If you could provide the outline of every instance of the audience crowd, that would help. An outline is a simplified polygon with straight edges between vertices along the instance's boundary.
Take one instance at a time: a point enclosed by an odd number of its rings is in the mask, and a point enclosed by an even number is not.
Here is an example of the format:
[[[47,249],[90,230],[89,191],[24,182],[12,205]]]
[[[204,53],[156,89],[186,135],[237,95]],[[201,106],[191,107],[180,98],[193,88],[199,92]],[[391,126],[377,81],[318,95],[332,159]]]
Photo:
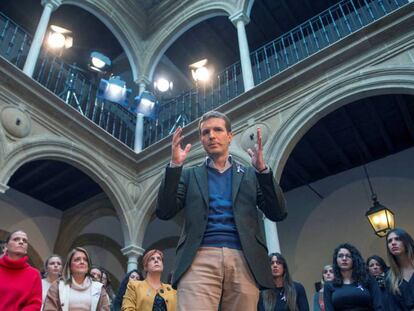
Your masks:
[[[164,257],[162,251],[156,249],[148,250],[143,257],[143,274],[137,270],[129,271],[123,278],[117,292],[113,288],[109,273],[103,267],[92,265],[91,259],[86,249],[77,247],[70,251],[65,261],[57,254],[49,255],[44,264],[42,278],[40,272],[29,265],[28,250],[28,236],[24,231],[20,230],[11,233],[2,244],[0,255],[0,310],[23,310],[27,311],[50,310],[68,311],[73,310],[108,310],[176,311],[176,291],[170,284],[161,282],[161,276],[164,269]],[[365,261],[356,247],[348,243],[339,244],[333,251],[332,261],[323,267],[321,281],[315,284],[316,292],[313,296],[313,310],[318,311],[347,310],[365,310],[414,311],[414,240],[404,229],[397,228],[387,232],[386,241],[387,265],[384,259],[376,255],[369,256]],[[257,310],[262,311],[309,311],[309,306],[305,290],[302,283],[292,280],[286,259],[279,253],[271,253],[269,257],[270,272],[274,281],[274,288],[261,290]]]

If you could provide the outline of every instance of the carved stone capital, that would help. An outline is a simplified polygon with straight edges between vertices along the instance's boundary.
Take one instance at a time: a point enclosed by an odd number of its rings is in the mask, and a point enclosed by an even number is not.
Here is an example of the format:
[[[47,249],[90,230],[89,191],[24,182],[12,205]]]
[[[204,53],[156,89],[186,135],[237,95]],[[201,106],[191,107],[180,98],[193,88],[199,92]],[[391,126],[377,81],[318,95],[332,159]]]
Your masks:
[[[248,17],[246,13],[239,11],[241,12],[238,12],[229,16],[230,21],[237,27],[237,23],[238,21],[242,21],[244,25],[248,24],[250,21],[249,15]]]

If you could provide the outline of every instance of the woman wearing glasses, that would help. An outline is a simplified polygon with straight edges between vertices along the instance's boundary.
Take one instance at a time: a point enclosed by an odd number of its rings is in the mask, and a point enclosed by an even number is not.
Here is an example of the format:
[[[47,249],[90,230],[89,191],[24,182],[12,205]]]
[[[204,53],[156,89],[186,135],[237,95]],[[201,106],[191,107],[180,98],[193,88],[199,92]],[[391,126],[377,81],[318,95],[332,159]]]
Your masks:
[[[380,290],[376,281],[369,276],[363,259],[359,251],[353,246],[347,243],[338,245],[334,251],[332,264],[335,278],[332,282],[325,283],[324,288],[324,302],[326,311],[343,310],[357,310],[359,311],[384,310],[382,303]]]

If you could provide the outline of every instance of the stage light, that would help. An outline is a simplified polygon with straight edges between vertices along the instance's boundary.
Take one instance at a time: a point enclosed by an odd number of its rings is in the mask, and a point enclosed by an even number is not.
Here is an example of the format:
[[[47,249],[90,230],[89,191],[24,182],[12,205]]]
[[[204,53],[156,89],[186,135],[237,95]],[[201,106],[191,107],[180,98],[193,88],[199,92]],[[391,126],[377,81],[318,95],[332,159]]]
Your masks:
[[[100,72],[105,72],[111,65],[111,61],[108,57],[101,53],[99,52],[95,51],[91,53],[90,57],[90,61],[89,68],[92,70]]]
[[[48,35],[47,42],[48,46],[53,49],[60,49],[64,48],[67,49],[72,47],[73,45],[73,37],[69,35],[72,33],[70,30],[54,25],[50,25],[51,30]]]
[[[153,119],[157,119],[159,111],[160,105],[155,96],[155,95],[147,91],[143,91],[140,96],[136,96],[134,100],[134,105],[135,109],[134,110],[137,114],[141,114],[146,117]]]
[[[173,89],[173,83],[170,81],[164,78],[158,78],[154,83],[154,89],[162,93],[166,92]]]
[[[131,89],[126,88],[126,83],[117,76],[113,76],[109,80],[101,79],[97,95],[99,98],[111,101],[119,104],[125,107],[128,107],[128,99],[131,93]]]
[[[207,59],[203,59],[188,66],[191,68],[192,78],[197,82],[207,82],[210,78],[213,69],[205,67],[207,66],[208,61]]]

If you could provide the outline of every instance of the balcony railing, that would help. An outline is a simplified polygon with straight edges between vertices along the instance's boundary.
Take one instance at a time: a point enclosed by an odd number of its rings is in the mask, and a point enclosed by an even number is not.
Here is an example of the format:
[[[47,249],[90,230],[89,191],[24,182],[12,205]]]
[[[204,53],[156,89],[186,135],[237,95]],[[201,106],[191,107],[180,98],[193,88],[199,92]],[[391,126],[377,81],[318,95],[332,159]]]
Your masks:
[[[76,66],[67,64],[54,56],[42,51],[33,74],[33,78],[61,98],[67,104],[76,109],[80,113],[98,125],[113,136],[124,143],[133,149],[135,128],[136,116],[119,105],[106,101],[97,98],[97,83],[86,77]],[[31,43],[32,37],[28,32],[0,12],[0,55],[19,68],[23,68]]]
[[[409,0],[343,0],[276,39],[251,53],[251,59],[255,84],[260,83],[291,67],[306,58],[316,53],[407,4]],[[136,117],[130,112],[115,104],[96,99],[97,86],[82,75],[75,67],[68,65],[49,55],[42,54],[35,70],[34,78],[84,115],[128,146],[133,147]],[[159,118],[155,121],[146,119],[144,127],[144,148],[167,136],[178,126],[182,126],[198,118],[204,113],[221,105],[236,97],[244,92],[240,61],[221,71],[209,85],[202,85],[182,94],[175,98],[162,103]],[[32,38],[28,33],[5,16],[0,13],[0,54],[18,67],[22,69]]]
[[[408,0],[344,0],[331,7],[269,43],[251,53],[251,59],[254,78],[256,85],[276,75],[310,56],[342,39],[408,3]],[[158,121],[146,120],[144,146],[148,146],[168,135],[176,126],[183,125],[196,119],[204,113],[225,103],[244,92],[240,63],[238,62],[220,73],[209,86],[195,88],[167,102],[163,103]]]

